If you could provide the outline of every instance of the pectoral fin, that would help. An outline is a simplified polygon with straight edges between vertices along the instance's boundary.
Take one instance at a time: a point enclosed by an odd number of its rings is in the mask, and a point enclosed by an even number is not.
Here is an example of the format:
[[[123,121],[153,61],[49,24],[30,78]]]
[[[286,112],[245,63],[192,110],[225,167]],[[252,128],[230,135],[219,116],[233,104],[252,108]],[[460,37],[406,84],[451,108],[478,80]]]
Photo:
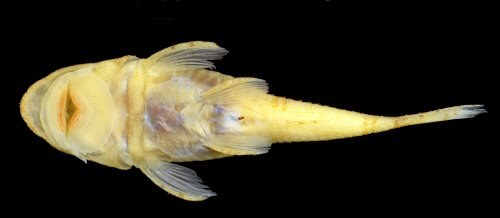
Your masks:
[[[218,60],[228,53],[226,49],[219,47],[216,43],[210,42],[195,41],[193,42],[182,43],[167,48],[154,54],[147,59],[146,67],[154,67],[154,70],[163,69],[170,71],[186,70],[193,69],[202,69],[207,68],[212,69],[216,68],[210,60]]]
[[[150,161],[145,162],[147,163],[141,167],[141,170],[157,185],[169,193],[175,196],[186,200],[195,201],[202,201],[217,194],[209,190],[208,186],[201,184],[202,180],[198,177],[194,171],[185,167],[172,163],[160,161]]]

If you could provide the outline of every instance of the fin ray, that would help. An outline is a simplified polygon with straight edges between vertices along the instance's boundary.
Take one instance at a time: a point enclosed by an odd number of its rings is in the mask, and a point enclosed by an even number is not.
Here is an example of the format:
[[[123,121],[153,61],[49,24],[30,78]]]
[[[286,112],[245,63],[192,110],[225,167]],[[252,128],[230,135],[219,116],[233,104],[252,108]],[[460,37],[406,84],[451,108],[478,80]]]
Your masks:
[[[214,64],[209,60],[219,60],[229,52],[225,49],[220,47],[214,43],[210,42],[195,41],[193,42],[181,43],[167,48],[154,54],[147,59],[148,63],[155,68],[166,69],[170,71],[197,69],[215,69]]]
[[[236,78],[234,79],[228,80],[220,84],[215,86],[208,90],[204,94],[204,98],[205,102],[213,104],[234,104],[240,101],[241,97],[254,97],[260,94],[267,94],[268,90],[268,86],[265,80],[254,78]]]
[[[193,170],[176,164],[160,161],[150,161],[145,162],[147,163],[141,167],[141,170],[157,185],[169,193],[186,200],[195,201],[200,201],[216,195],[215,193],[210,190],[208,186],[202,184],[202,180],[196,174]]]
[[[216,136],[210,140],[210,142],[205,144],[212,149],[222,153],[233,155],[257,155],[267,153],[272,143],[270,139],[266,137],[262,136],[247,135],[231,134],[222,135]]]

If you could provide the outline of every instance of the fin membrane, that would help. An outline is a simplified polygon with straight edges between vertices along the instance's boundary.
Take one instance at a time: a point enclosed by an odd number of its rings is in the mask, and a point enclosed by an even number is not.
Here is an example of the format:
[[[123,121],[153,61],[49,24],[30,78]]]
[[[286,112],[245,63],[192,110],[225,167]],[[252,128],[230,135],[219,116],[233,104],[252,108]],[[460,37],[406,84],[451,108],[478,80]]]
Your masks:
[[[171,71],[195,69],[215,69],[214,64],[209,60],[219,60],[229,52],[225,49],[220,47],[214,43],[210,42],[195,41],[193,42],[181,43],[167,48],[154,54],[147,59],[148,63],[155,67],[159,67],[166,70]]]
[[[169,193],[175,196],[186,200],[195,201],[201,201],[216,195],[214,192],[210,191],[208,186],[202,184],[202,180],[198,177],[194,171],[188,168],[173,163],[158,161],[148,161],[141,169],[154,183]]]
[[[217,85],[206,91],[203,96],[205,102],[209,104],[220,105],[232,105],[237,104],[243,101],[252,101],[253,98],[260,98],[268,92],[268,85],[264,80],[253,78],[234,78]],[[272,142],[268,137],[256,135],[250,135],[243,132],[229,132],[215,135],[206,141],[205,145],[216,151],[230,155],[256,155],[266,153],[269,149]]]
[[[218,135],[211,139],[209,143],[205,144],[212,149],[225,154],[234,155],[257,155],[267,153],[272,143],[270,139],[266,137],[260,136],[228,134]]]
[[[234,104],[239,102],[243,98],[255,97],[261,94],[267,94],[268,90],[268,86],[265,80],[254,78],[237,78],[228,80],[211,88],[204,93],[204,99],[207,103],[224,105],[229,104]]]

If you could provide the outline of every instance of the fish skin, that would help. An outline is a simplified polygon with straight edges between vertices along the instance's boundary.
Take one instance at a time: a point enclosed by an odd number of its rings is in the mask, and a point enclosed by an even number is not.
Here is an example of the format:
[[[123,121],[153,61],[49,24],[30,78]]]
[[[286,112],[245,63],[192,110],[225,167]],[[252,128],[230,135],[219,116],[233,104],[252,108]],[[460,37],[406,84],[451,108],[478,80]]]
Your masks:
[[[238,155],[255,155],[267,153],[272,143],[330,140],[365,135],[410,125],[458,119],[470,118],[485,112],[482,105],[462,105],[418,114],[395,117],[375,116],[269,95],[266,81],[254,78],[236,78],[210,70],[215,67],[210,60],[220,59],[228,52],[214,43],[195,41],[171,46],[145,59],[129,56],[94,63],[77,65],[60,69],[33,84],[22,98],[20,108],[22,117],[32,131],[60,151],[73,155],[84,161],[90,160],[107,166],[125,170],[134,166],[140,169],[157,185],[172,195],[191,201],[199,201],[217,195],[205,186],[195,172],[173,163],[191,161],[201,161]]]

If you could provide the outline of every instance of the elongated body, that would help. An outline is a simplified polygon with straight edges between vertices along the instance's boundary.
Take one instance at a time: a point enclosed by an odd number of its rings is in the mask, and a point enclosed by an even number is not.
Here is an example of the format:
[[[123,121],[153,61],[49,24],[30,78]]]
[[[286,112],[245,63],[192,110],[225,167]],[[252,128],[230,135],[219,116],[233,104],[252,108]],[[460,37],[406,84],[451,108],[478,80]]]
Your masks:
[[[392,129],[409,125],[472,117],[484,111],[481,105],[468,105],[452,107],[420,114],[397,117],[373,116],[269,95],[266,82],[255,78],[236,78],[209,70],[214,66],[209,60],[219,59],[228,52],[214,43],[206,42],[188,42],[169,47],[145,59],[129,56],[96,63],[71,66],[54,72],[31,86],[21,100],[21,114],[31,130],[61,151],[71,154],[85,161],[90,160],[104,165],[121,169],[128,169],[134,166],[141,169],[154,183],[175,196],[188,200],[203,200],[214,195],[191,170],[174,163],[178,162],[207,160],[237,155],[255,155],[267,152],[272,143],[304,141],[330,140],[358,136]]]

